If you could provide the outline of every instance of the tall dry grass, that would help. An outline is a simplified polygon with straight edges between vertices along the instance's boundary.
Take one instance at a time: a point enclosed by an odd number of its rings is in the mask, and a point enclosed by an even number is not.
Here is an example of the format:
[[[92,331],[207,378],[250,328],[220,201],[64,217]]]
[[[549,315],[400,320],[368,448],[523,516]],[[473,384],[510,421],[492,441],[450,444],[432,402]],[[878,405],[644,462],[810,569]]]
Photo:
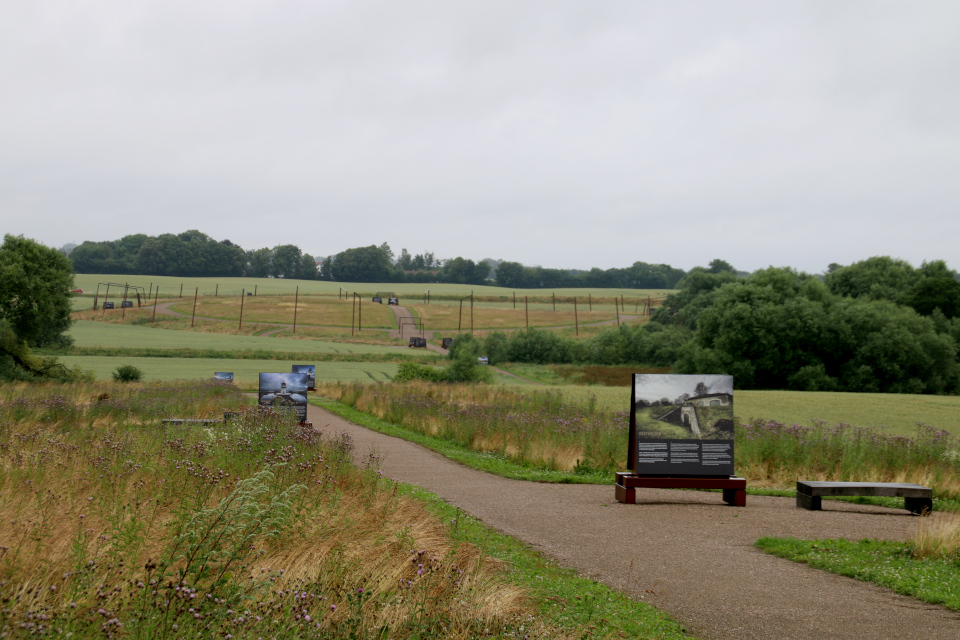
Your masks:
[[[882,429],[853,427],[845,424],[831,425],[816,421],[813,426],[789,425],[773,421],[756,421],[736,426],[736,464],[738,473],[746,477],[755,485],[777,487],[789,486],[797,480],[885,482],[909,482],[932,487],[937,498],[960,499],[960,439],[946,431],[919,424],[915,437],[885,434]]]
[[[616,469],[624,458],[628,418],[627,412],[607,412],[590,405],[582,406],[566,403],[559,392],[553,391],[520,394],[502,386],[437,384],[418,381],[385,385],[367,385],[359,383],[334,383],[318,386],[318,393],[423,434],[440,437],[475,450],[499,453],[521,465],[560,471]]]
[[[392,637],[474,637],[507,633],[523,624],[537,629],[522,591],[505,580],[500,565],[471,545],[453,542],[450,528],[379,476],[373,456],[363,470],[352,464],[352,443],[343,435],[320,433],[260,407],[245,408],[245,399],[231,386],[208,382],[191,385],[146,385],[0,386],[0,633],[68,635],[75,637]],[[239,412],[232,422],[209,428],[165,426],[162,417],[206,417],[226,410]]]
[[[929,517],[919,520],[912,541],[912,555],[916,558],[960,558],[960,515],[953,513],[934,513]]]
[[[478,385],[453,385],[416,382],[385,385],[366,385],[359,383],[337,383],[322,385],[318,392],[368,413],[426,435],[437,436],[475,450],[497,452],[524,466],[561,471],[618,469],[626,457],[629,414],[598,408],[594,397],[580,403],[566,402],[560,390],[515,392],[506,387]],[[752,486],[793,489],[797,480],[910,482],[932,487],[937,498],[960,499],[960,439],[945,431],[919,424],[915,437],[891,435],[878,428],[860,428],[816,422],[811,428],[768,421],[736,424],[735,465],[737,474],[746,477]]]

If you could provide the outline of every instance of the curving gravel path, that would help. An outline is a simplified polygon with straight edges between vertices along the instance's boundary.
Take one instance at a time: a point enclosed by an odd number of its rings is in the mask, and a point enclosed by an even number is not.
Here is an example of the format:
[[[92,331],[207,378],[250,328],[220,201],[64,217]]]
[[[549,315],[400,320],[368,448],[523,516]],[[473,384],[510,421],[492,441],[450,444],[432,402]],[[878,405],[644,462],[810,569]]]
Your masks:
[[[545,484],[505,479],[462,466],[415,444],[368,430],[311,404],[307,416],[318,429],[330,433],[347,432],[353,439],[358,460],[372,451],[383,457],[381,468],[386,476],[423,487],[496,529],[520,539],[560,563],[665,610],[698,637],[725,640],[781,639],[808,640],[868,638],[879,639],[955,640],[960,637],[960,615],[880,588],[764,554],[753,547],[754,540],[766,535],[806,538],[865,538],[903,539],[911,535],[918,520],[906,511],[830,501],[820,513],[796,509],[792,498],[748,496],[746,508],[727,507],[716,492],[638,489],[638,505],[617,504],[613,486]]]

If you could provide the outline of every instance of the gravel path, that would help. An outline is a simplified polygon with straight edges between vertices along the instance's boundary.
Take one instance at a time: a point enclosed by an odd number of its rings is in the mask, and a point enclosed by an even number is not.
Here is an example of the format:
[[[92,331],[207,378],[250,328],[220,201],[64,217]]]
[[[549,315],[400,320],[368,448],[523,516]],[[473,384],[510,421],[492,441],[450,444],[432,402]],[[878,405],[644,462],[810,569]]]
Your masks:
[[[638,489],[638,505],[617,504],[612,486],[546,484],[509,480],[467,468],[415,444],[367,430],[311,404],[307,415],[316,427],[330,434],[346,432],[353,438],[358,460],[372,451],[383,457],[381,468],[387,477],[423,487],[496,529],[517,538],[564,565],[661,608],[702,638],[729,640],[775,639],[808,640],[867,638],[942,640],[960,639],[960,615],[883,589],[764,554],[753,547],[754,540],[766,535],[806,538],[865,538],[906,539],[918,521],[906,511],[830,501],[820,513],[796,509],[792,498],[748,496],[746,508],[727,507],[716,492]]]

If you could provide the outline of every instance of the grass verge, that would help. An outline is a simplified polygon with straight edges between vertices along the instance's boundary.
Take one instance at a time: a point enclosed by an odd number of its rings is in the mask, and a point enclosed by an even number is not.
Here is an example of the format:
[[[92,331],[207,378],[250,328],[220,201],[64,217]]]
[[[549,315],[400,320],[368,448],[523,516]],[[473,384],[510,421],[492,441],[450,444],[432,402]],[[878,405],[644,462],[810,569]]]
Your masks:
[[[960,569],[956,558],[950,559],[935,558],[917,559],[912,557],[912,543],[864,539],[856,542],[842,539],[812,540],[764,537],[756,541],[756,546],[765,552],[819,569],[886,587],[898,593],[960,611]]]

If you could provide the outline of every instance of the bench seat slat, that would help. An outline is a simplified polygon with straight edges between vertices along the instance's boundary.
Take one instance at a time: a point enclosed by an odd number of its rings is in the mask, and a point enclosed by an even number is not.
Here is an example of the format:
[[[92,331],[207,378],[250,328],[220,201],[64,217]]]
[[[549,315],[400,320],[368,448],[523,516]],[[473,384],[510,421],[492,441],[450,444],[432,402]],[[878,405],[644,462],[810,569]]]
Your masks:
[[[797,491],[812,496],[857,496],[932,498],[932,489],[920,485],[909,483],[884,483],[850,482],[797,481]]]

